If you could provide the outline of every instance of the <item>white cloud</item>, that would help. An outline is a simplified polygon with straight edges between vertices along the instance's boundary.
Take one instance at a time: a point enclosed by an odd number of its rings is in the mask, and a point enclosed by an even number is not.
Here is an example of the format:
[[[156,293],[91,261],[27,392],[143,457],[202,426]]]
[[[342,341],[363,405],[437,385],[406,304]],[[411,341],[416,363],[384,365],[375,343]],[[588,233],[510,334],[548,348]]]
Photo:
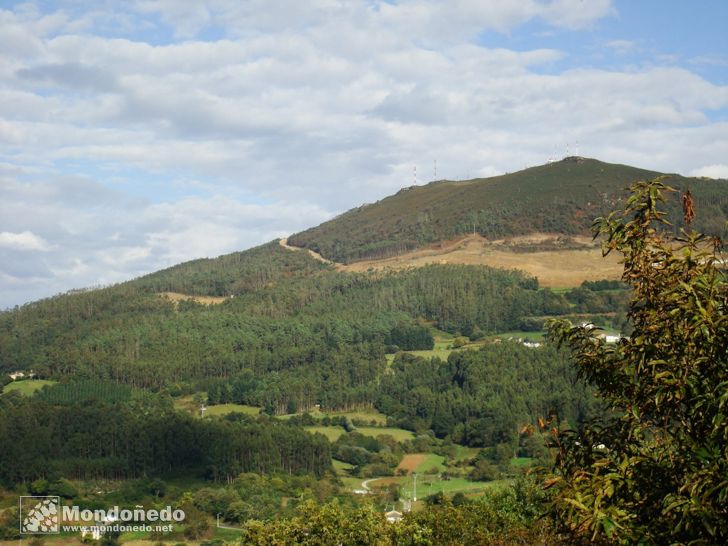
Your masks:
[[[29,231],[25,231],[17,233],[2,231],[4,232],[0,232],[0,247],[17,250],[34,251],[47,251],[49,247],[48,243],[42,238]]]
[[[728,124],[710,116],[728,106],[728,86],[712,83],[673,61],[665,67],[564,70],[574,52],[559,50],[552,36],[549,47],[484,47],[477,39],[484,32],[514,33],[526,22],[557,35],[565,28],[587,28],[614,14],[611,1],[547,0],[484,2],[478,0],[377,2],[291,1],[275,10],[262,1],[211,0],[195,4],[165,0],[142,0],[132,3],[75,2],[45,13],[30,4],[13,12],[0,10],[0,232],[16,235],[32,234],[46,245],[32,250],[3,246],[0,264],[0,306],[78,286],[114,282],[193,258],[239,250],[316,224],[349,207],[378,199],[412,183],[413,166],[418,165],[418,182],[431,180],[433,160],[438,161],[438,178],[463,178],[512,171],[564,154],[566,144],[580,142],[580,154],[671,172],[701,172],[728,157]],[[617,52],[631,46],[629,39],[610,43]]]
[[[691,176],[706,177],[717,179],[728,179],[728,165],[724,164],[714,164],[708,165],[693,170],[690,174]]]
[[[589,26],[599,19],[609,15],[615,15],[616,11],[612,5],[611,0],[551,0],[543,10],[542,17],[547,21],[556,26],[574,29],[584,28]]]
[[[635,49],[637,46],[636,42],[630,40],[619,39],[608,41],[605,45],[619,54],[625,54]]]

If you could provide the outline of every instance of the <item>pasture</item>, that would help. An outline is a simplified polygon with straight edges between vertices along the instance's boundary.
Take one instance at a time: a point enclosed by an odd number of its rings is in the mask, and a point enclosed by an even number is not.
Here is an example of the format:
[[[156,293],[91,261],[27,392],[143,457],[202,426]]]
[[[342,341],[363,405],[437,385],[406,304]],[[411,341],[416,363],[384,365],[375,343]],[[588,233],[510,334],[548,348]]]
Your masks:
[[[17,392],[25,396],[30,396],[45,386],[50,386],[56,384],[56,381],[46,380],[37,380],[27,379],[25,380],[13,381],[5,386],[2,391],[3,395],[10,392]]]
[[[441,492],[447,495],[451,495],[459,492],[468,493],[474,493],[502,487],[508,484],[510,480],[496,480],[488,482],[481,482],[471,481],[465,478],[457,478],[443,479],[437,476],[429,476],[417,474],[417,499],[422,500],[428,496]],[[396,477],[383,477],[369,483],[370,488],[374,489],[385,488],[394,483],[399,485],[401,498],[412,499],[414,491],[414,476],[398,476]]]
[[[205,417],[221,416],[233,413],[243,413],[249,415],[259,415],[261,408],[254,406],[235,404],[220,404],[216,405],[208,406],[204,414]]]
[[[414,439],[414,433],[410,431],[398,428],[390,427],[356,427],[355,431],[367,436],[374,437],[381,435],[389,435],[399,442]],[[326,436],[331,442],[335,442],[340,436],[347,433],[342,426],[306,426],[305,429],[312,433],[318,432]]]
[[[444,457],[433,453],[420,453],[416,454],[406,454],[400,463],[397,468],[405,471],[409,474],[414,472],[421,473],[429,473],[434,471],[435,474],[440,473],[446,470],[444,463]]]
[[[347,411],[323,411],[316,409],[306,412],[315,419],[321,420],[327,417],[331,418],[344,417],[356,421],[364,422],[369,424],[373,423],[378,426],[385,425],[387,421],[387,416],[375,409],[366,409]],[[278,415],[278,419],[288,419],[296,415],[301,415],[302,413]]]

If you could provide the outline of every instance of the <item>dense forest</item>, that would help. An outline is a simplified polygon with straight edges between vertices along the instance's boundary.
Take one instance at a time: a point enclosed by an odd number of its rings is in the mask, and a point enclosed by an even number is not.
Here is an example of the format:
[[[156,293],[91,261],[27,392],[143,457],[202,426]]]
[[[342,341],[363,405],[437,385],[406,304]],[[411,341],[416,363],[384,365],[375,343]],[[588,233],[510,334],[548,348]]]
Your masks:
[[[437,359],[428,360],[406,354],[399,355],[394,361],[393,373],[383,376],[376,404],[377,409],[388,415],[400,426],[416,430],[432,430],[437,437],[448,438],[457,443],[478,447],[503,445],[511,453],[517,453],[519,433],[524,424],[535,422],[535,417],[557,415],[563,420],[576,426],[597,411],[594,398],[577,382],[573,368],[564,354],[549,346],[533,349],[518,343],[505,343],[488,345],[477,351],[453,352],[444,364]]]
[[[315,404],[334,409],[373,405],[377,397],[378,379],[385,369],[385,352],[432,348],[431,327],[472,339],[499,332],[539,330],[548,316],[582,316],[585,320],[621,327],[624,290],[579,288],[562,294],[538,288],[537,280],[518,273],[473,266],[431,266],[399,272],[352,274],[338,273],[301,253],[291,252],[272,242],[234,260],[226,257],[201,270],[198,262],[106,289],[69,294],[33,303],[0,315],[0,362],[5,372],[33,369],[40,377],[59,380],[67,378],[104,380],[157,391],[163,388],[173,393],[203,390],[211,393],[212,402],[236,402],[264,407],[270,414],[310,410]],[[176,291],[188,288],[199,294],[211,290],[211,279],[230,268],[241,273],[247,287],[218,305],[204,305],[191,300],[174,302],[157,294],[157,290]],[[248,277],[266,280],[257,289]]]
[[[635,180],[654,177],[659,173],[622,165],[611,164],[580,157],[568,157],[561,161],[491,178],[457,182],[438,181],[422,186],[412,186],[375,203],[353,209],[329,221],[290,237],[289,242],[294,245],[311,249],[332,260],[346,263],[368,258],[378,258],[399,254],[432,243],[475,232],[491,240],[505,237],[541,232],[565,235],[590,235],[592,219],[620,206],[628,197],[627,186]],[[723,236],[727,233],[724,220],[728,213],[728,182],[717,180],[708,180],[669,175],[669,184],[682,189],[690,189],[701,212],[693,227],[706,233]],[[666,208],[675,232],[684,225],[678,203],[673,201]]]
[[[274,472],[323,474],[331,465],[329,442],[322,436],[309,434],[299,427],[255,422],[249,419],[225,420],[200,420],[173,409],[170,398],[92,382],[79,385],[57,385],[32,398],[2,396],[0,404],[0,483],[13,484],[62,476],[66,478],[124,479],[186,472],[203,474],[216,481],[231,479],[244,472],[270,473]]]

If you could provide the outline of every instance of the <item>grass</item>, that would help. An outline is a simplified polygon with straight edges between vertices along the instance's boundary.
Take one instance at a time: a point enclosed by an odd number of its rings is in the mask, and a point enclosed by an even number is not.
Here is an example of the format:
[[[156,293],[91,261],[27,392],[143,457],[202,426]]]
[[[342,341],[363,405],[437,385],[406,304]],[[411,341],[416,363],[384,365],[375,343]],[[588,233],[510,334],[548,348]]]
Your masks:
[[[410,473],[414,472],[421,473],[427,472],[434,469],[439,473],[445,471],[444,458],[443,456],[431,453],[422,453],[418,454],[408,454],[404,456],[398,467],[398,468],[407,470]]]
[[[315,419],[319,420],[327,417],[331,418],[340,417],[347,417],[353,421],[356,420],[370,423],[373,421],[378,425],[385,425],[387,421],[387,416],[373,409],[346,411],[339,411],[327,412],[316,409],[307,413]],[[288,419],[296,415],[302,415],[299,413],[276,416],[280,419]]]
[[[509,339],[509,338],[526,340],[531,341],[541,342],[545,341],[544,335],[543,331],[530,332],[514,331],[508,331],[495,334],[488,336],[488,339],[493,339],[497,338],[504,339]]]
[[[437,357],[446,362],[451,352],[458,351],[469,349],[478,349],[483,345],[483,341],[471,342],[463,346],[456,349],[451,348],[452,342],[452,339],[436,341],[433,350],[421,350],[399,351],[429,359]],[[397,354],[386,354],[387,365],[391,365]]]
[[[390,427],[357,427],[356,431],[366,436],[375,437],[381,435],[391,435],[396,441],[400,442],[413,439],[415,435],[410,431],[398,428]]]
[[[414,438],[414,433],[403,429],[391,427],[356,427],[356,431],[366,436],[374,437],[385,434],[392,436],[396,441],[400,442]],[[333,443],[342,435],[347,433],[341,426],[306,426],[305,429],[312,433],[320,433],[326,436]]]
[[[182,396],[173,400],[173,404],[176,409],[190,413],[196,416],[200,416],[199,407],[194,400],[194,395],[188,395],[186,396]],[[206,397],[206,393],[201,393],[202,395]]]
[[[308,432],[313,433],[320,433],[324,435],[330,442],[334,442],[342,435],[347,432],[340,426],[308,426],[304,427]]]
[[[240,539],[240,534],[242,533],[242,529],[238,530],[226,528],[217,528],[213,523],[214,539],[223,539],[226,543],[230,542],[235,543]],[[236,524],[224,523],[224,525],[231,526],[238,525]],[[220,525],[223,525],[222,521]]]
[[[249,415],[259,415],[261,408],[254,406],[235,404],[220,404],[218,405],[208,406],[204,416],[207,417],[226,415],[232,413],[243,413]]]
[[[446,470],[444,463],[444,458],[443,456],[431,453],[428,453],[424,459],[419,464],[416,469],[417,472],[427,472],[435,468],[438,472],[442,472]]]
[[[50,386],[56,384],[56,381],[46,380],[35,380],[30,379],[26,380],[21,380],[10,383],[3,388],[3,394],[11,392],[18,392],[22,395],[26,396],[30,396],[45,386]]]
[[[473,458],[477,455],[480,450],[480,448],[469,447],[460,445],[456,445],[455,461],[469,460]]]
[[[337,474],[338,475],[346,475],[346,473],[354,468],[354,465],[341,461],[332,458],[333,467]]]
[[[444,494],[451,495],[458,492],[481,492],[507,486],[510,482],[509,480],[497,480],[489,482],[479,482],[471,481],[465,478],[452,478],[448,480],[441,479],[436,476],[417,475],[417,495],[418,499],[423,499],[428,496],[440,492]],[[402,498],[411,499],[413,495],[413,486],[414,482],[413,477],[409,476],[403,477],[384,477],[370,484],[371,488],[387,487],[390,484],[395,483],[399,484],[401,488],[400,493]]]
[[[358,490],[362,489],[362,484],[363,480],[362,478],[358,478],[345,476],[341,476],[340,478],[345,488],[350,491]]]
[[[235,404],[220,404],[208,406],[203,417],[222,416],[231,413],[242,413],[254,416],[260,413],[261,408],[254,406]],[[197,417],[200,417],[200,409],[194,399],[194,395],[187,395],[175,399],[173,403],[176,409],[187,412]],[[206,397],[206,393],[199,393]]]
[[[520,468],[524,468],[530,466],[533,462],[534,459],[529,457],[515,457],[510,460],[510,465],[514,467]]]

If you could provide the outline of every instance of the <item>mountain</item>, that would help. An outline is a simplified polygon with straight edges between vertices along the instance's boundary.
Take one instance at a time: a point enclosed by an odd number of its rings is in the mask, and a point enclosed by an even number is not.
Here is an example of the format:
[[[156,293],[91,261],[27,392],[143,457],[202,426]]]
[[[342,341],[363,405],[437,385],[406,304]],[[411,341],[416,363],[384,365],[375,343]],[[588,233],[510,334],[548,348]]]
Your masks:
[[[289,237],[288,242],[294,246],[308,248],[333,261],[347,263],[402,254],[435,242],[452,239],[467,234],[477,233],[489,240],[539,233],[555,234],[564,236],[589,235],[593,219],[619,207],[627,195],[626,189],[632,182],[656,177],[663,173],[580,157],[568,157],[563,160],[496,177],[463,181],[438,181],[422,186],[411,186],[375,203],[357,207],[325,223]],[[690,189],[695,199],[698,212],[694,226],[697,230],[718,235],[725,235],[725,219],[728,215],[728,182],[669,174],[665,182],[681,190]],[[670,217],[677,229],[682,226],[682,215],[677,201],[670,207]]]
[[[429,324],[451,335],[479,336],[522,329],[539,329],[546,317],[583,314],[619,330],[622,320],[609,293],[587,293],[578,288],[582,281],[619,277],[594,255],[575,250],[594,265],[589,275],[575,276],[570,283],[546,285],[574,289],[568,292],[542,290],[541,274],[524,266],[526,253],[517,254],[505,271],[484,266],[488,261],[412,262],[423,267],[357,269],[321,258],[314,250],[339,262],[371,254],[394,252],[470,232],[474,223],[477,235],[468,234],[467,244],[479,245],[481,240],[538,231],[574,236],[587,232],[593,217],[615,208],[627,195],[622,189],[635,179],[655,176],[655,172],[580,158],[568,158],[560,162],[494,178],[461,182],[440,182],[404,190],[373,205],[363,206],[294,237],[212,259],[193,260],[113,287],[56,296],[0,314],[0,371],[35,369],[47,377],[60,378],[77,375],[119,381],[136,386],[159,388],[182,382],[199,389],[212,378],[234,376],[247,370],[287,385],[285,390],[260,381],[241,401],[281,408],[296,396],[296,404],[306,406],[312,402],[301,393],[326,393],[327,377],[377,361],[387,345],[407,346],[423,332],[409,329],[412,324]],[[695,228],[718,232],[723,229],[728,207],[728,182],[670,176],[668,182],[693,191],[697,212]],[[361,380],[374,372],[361,369],[356,377],[343,380],[349,397],[372,402],[373,392],[362,388]],[[547,267],[558,270],[576,260],[551,253],[559,259]],[[679,199],[672,199],[671,212],[680,227]],[[291,395],[289,382],[307,376]]]
[[[393,476],[405,453],[438,453],[448,471],[462,477],[466,471],[455,459],[458,444],[468,447],[468,476],[478,480],[514,474],[510,460],[517,454],[530,458],[543,456],[543,447],[522,433],[550,414],[575,427],[604,410],[577,377],[564,351],[542,337],[545,322],[553,318],[592,323],[614,336],[631,328],[625,313],[629,293],[618,280],[606,280],[598,250],[569,250],[595,263],[593,276],[545,289],[538,274],[523,272],[526,255],[548,254],[558,257],[550,269],[562,269],[577,257],[557,252],[509,252],[518,267],[492,268],[479,261],[482,241],[523,233],[519,245],[537,231],[580,237],[594,217],[625,199],[618,189],[652,172],[576,158],[490,180],[438,183],[410,189],[310,230],[311,243],[280,240],[216,258],[194,260],[111,287],[71,292],[0,313],[0,485],[31,484],[33,493],[54,494],[49,476],[80,480],[184,477],[203,480],[196,499],[207,498],[207,483],[238,484],[242,472],[295,475],[324,479],[333,472],[332,457],[363,477]],[[705,225],[725,218],[726,182],[674,178],[695,193],[697,216]],[[339,263],[366,252],[389,252],[438,242],[440,254],[433,264],[426,248],[401,267]],[[328,233],[339,254],[322,244]],[[18,371],[35,378],[10,382]],[[478,259],[445,261],[470,253]],[[359,433],[373,423],[372,438]],[[337,434],[330,441],[316,431]],[[270,514],[283,510],[279,502]]]

